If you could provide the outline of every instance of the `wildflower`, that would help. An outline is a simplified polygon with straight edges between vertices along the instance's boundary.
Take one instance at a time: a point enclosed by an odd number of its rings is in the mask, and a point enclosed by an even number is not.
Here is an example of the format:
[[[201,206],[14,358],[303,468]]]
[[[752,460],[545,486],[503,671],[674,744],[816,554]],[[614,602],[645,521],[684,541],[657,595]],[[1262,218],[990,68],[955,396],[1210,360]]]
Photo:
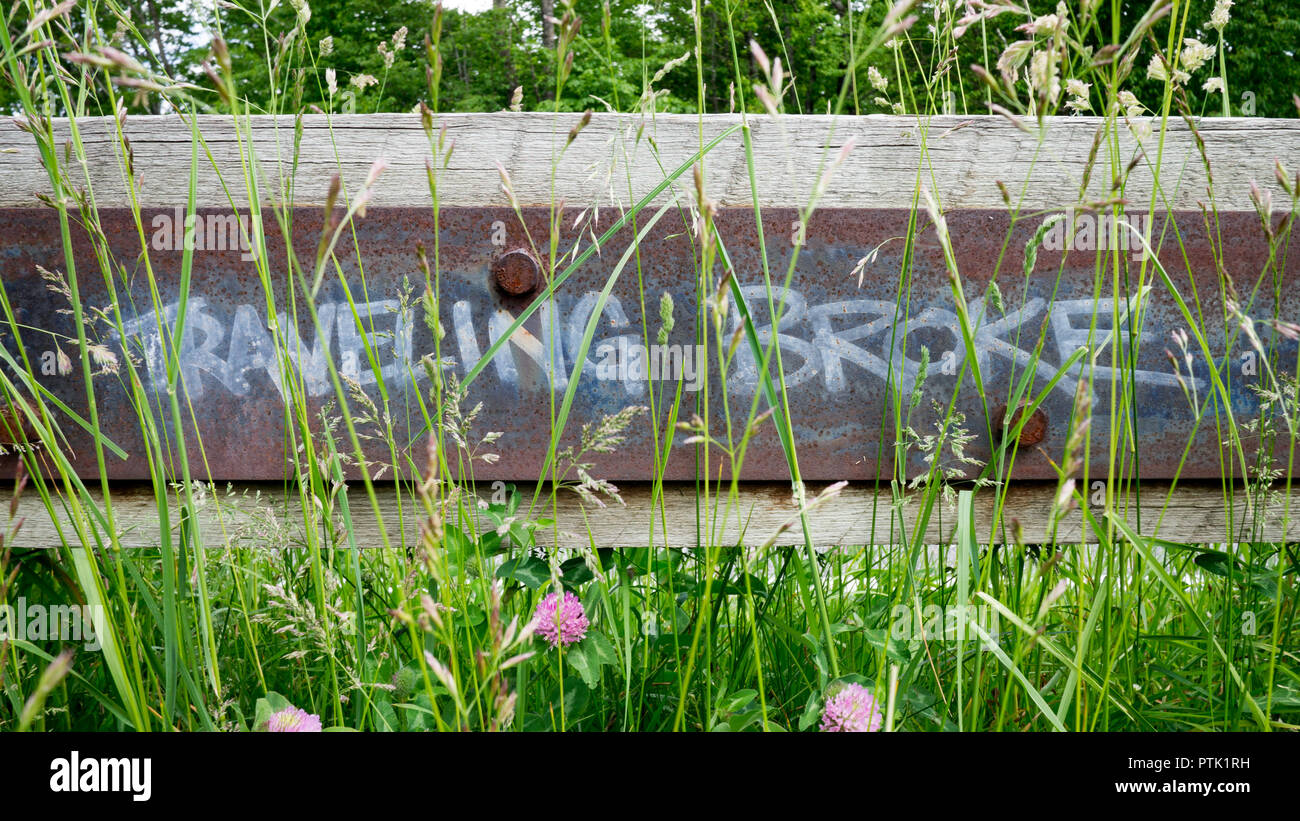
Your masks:
[[[1168,82],[1171,78],[1164,61],[1159,55],[1154,55],[1149,63],[1146,74],[1147,78],[1161,82]],[[1172,82],[1176,85],[1184,85],[1190,78],[1189,73],[1181,68],[1175,68],[1172,75]]]
[[[1144,107],[1132,92],[1127,90],[1119,92],[1118,99],[1119,104],[1125,108],[1125,114],[1127,118],[1134,119],[1140,117],[1144,111]]]
[[[336,70],[332,68],[327,68],[325,73],[328,93],[331,98],[337,93],[337,81]]]
[[[867,688],[855,683],[850,683],[827,699],[822,717],[821,730],[825,732],[875,732],[881,728],[883,717],[874,697]]]
[[[1185,38],[1180,60],[1185,69],[1189,72],[1194,72],[1213,58],[1216,52],[1216,46],[1204,44],[1194,38]]]
[[[661,326],[656,341],[661,345],[666,344],[675,325],[674,310],[674,301],[669,291],[664,291],[661,297],[659,309],[659,314]]]
[[[1222,93],[1224,90],[1223,78],[1219,76],[1213,76],[1206,80],[1202,87],[1204,91],[1211,93],[1218,92]]]
[[[872,87],[878,91],[883,92],[887,89],[888,81],[882,74],[877,67],[871,66],[868,70],[868,79]]]
[[[1134,138],[1140,143],[1147,142],[1153,135],[1153,129],[1150,118],[1139,118],[1128,120],[1130,131]]]
[[[392,35],[393,50],[396,52],[404,49],[406,38],[408,34],[408,27],[402,26]]]
[[[94,344],[87,344],[87,350],[92,360],[98,368],[97,374],[118,374],[118,358],[107,346]]]
[[[1089,98],[1090,94],[1090,84],[1072,78],[1067,81],[1066,91],[1070,98],[1066,106],[1077,111],[1084,111],[1090,109],[1091,106]]]
[[[1210,26],[1220,31],[1226,26],[1230,19],[1230,9],[1234,4],[1233,0],[1217,0],[1210,18]]]
[[[1051,103],[1055,103],[1060,93],[1060,80],[1054,52],[1038,51],[1033,54],[1031,61],[1029,76],[1029,84],[1031,92]]]
[[[326,57],[333,53],[334,47],[334,41],[332,35],[324,37],[320,40],[318,49],[319,53],[319,57]]]
[[[998,58],[997,67],[1008,85],[1014,83],[1019,69],[1028,57],[1033,47],[1033,40],[1021,40],[1010,44]]]
[[[322,732],[321,720],[319,716],[308,713],[302,709],[291,706],[272,714],[267,723],[266,727],[268,732]]]
[[[1155,54],[1151,59],[1147,68],[1146,76],[1150,79],[1161,81],[1167,80],[1168,75],[1163,62],[1159,56]]]
[[[311,10],[309,4],[303,0],[290,0],[290,6],[296,11],[300,26],[305,27],[310,20],[311,16]]]
[[[59,376],[68,376],[72,371],[72,363],[71,359],[61,348],[56,345],[57,359],[57,368]]]
[[[586,635],[589,625],[589,621],[577,596],[566,590],[561,601],[559,594],[551,593],[540,602],[535,613],[536,631],[554,648],[560,645],[567,646],[582,640]]]
[[[349,83],[354,86],[359,90],[363,90],[369,86],[378,85],[378,79],[369,74],[359,74],[352,77]]]
[[[1017,30],[1024,31],[1031,34],[1054,34],[1057,30],[1065,27],[1061,17],[1055,14],[1049,14],[1038,17],[1031,22],[1018,27]]]

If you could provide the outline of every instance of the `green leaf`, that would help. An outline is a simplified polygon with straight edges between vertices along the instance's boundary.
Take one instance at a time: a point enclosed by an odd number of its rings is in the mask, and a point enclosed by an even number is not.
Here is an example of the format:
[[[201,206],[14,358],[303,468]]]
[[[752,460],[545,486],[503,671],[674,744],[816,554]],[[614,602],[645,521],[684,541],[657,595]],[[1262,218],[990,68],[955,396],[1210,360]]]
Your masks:
[[[452,564],[461,565],[469,558],[474,556],[474,542],[458,527],[454,525],[446,526],[443,546],[447,553],[447,557]]]
[[[374,702],[375,715],[374,728],[382,732],[395,732],[401,729],[396,712],[390,700],[383,698],[377,698]]]
[[[560,564],[563,584],[567,588],[574,589],[578,586],[593,579],[594,575],[582,556],[576,556]]]
[[[753,709],[731,716],[728,720],[726,726],[733,732],[739,732],[744,730],[761,718],[761,710]]]
[[[757,691],[752,689],[745,689],[737,692],[727,697],[724,702],[720,704],[720,712],[733,713],[741,711],[753,701],[757,696]]]
[[[1197,554],[1194,560],[1195,564],[1211,574],[1227,577],[1234,568],[1234,563],[1229,555],[1216,551],[1205,551]]]
[[[573,645],[565,651],[565,662],[580,675],[584,684],[590,689],[594,689],[599,681],[599,662],[591,657],[585,641]]]
[[[294,706],[285,697],[271,690],[265,697],[256,701],[253,726],[254,731],[262,731],[273,714]]]
[[[851,684],[857,684],[874,692],[876,685],[875,681],[860,674],[856,673],[850,673],[839,677],[830,683],[827,688],[828,693],[833,690],[838,691],[840,685]]]
[[[768,591],[767,584],[764,580],[752,574],[740,573],[735,580],[719,578],[720,583],[714,587],[715,594],[728,596],[737,595],[746,595],[747,592],[759,597],[766,595]],[[746,579],[748,579],[748,592],[746,587]]]
[[[869,644],[878,651],[883,651],[888,659],[902,663],[910,660],[910,653],[905,642],[896,637],[888,636],[886,629],[873,629],[869,628],[861,631]]]
[[[1274,687],[1272,698],[1269,700],[1274,711],[1300,711],[1300,689],[1279,684]],[[1262,695],[1256,698],[1261,702],[1268,700]]]
[[[822,706],[819,692],[815,690],[811,692],[798,725],[799,731],[804,731],[815,724],[820,717]]]
[[[601,667],[606,665],[619,667],[619,656],[607,638],[600,632],[591,632],[584,640],[573,645],[566,651],[565,661],[575,669],[589,688],[594,689],[599,682]]]
[[[599,632],[592,632],[584,639],[583,644],[588,644],[591,652],[601,665],[610,665],[616,667],[620,666],[621,660],[617,652],[606,636]]]
[[[564,680],[564,691],[563,708],[566,721],[570,724],[579,719],[590,701],[590,689],[581,685],[579,680],[570,677]],[[554,703],[555,713],[558,717],[560,704]]]
[[[498,578],[518,582],[533,590],[537,590],[550,579],[550,569],[547,563],[536,557],[527,555],[522,555],[504,562],[494,574]]]

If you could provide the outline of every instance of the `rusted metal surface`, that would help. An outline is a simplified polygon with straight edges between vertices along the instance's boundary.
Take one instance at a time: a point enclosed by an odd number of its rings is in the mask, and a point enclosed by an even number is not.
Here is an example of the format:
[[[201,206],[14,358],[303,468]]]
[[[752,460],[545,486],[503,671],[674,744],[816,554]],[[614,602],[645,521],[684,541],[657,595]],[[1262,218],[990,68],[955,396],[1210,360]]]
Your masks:
[[[1028,402],[1022,401],[1015,411],[1008,416],[1006,405],[1000,407],[994,418],[998,421],[1000,433],[1004,436],[1009,435],[1020,424],[1020,429],[1017,438],[1019,446],[1027,447],[1039,444],[1044,440],[1048,431],[1048,417],[1041,408],[1035,408],[1030,412],[1026,421],[1021,425],[1021,420],[1029,406]]]
[[[801,469],[806,479],[886,479],[900,451],[910,475],[927,469],[926,454],[905,429],[927,436],[950,403],[965,416],[968,457],[988,461],[1025,370],[1037,361],[1026,395],[1043,399],[1020,432],[1015,476],[1052,479],[1070,431],[1082,363],[1059,375],[1056,369],[1092,337],[1096,368],[1092,372],[1092,461],[1105,460],[1114,435],[1144,478],[1217,475],[1231,459],[1220,460],[1209,366],[1193,340],[1192,373],[1176,378],[1168,353],[1184,358],[1171,334],[1188,326],[1160,278],[1127,247],[1118,273],[1091,249],[1098,227],[1049,240],[1030,275],[1023,273],[1024,249],[1042,219],[1012,223],[1003,211],[958,211],[947,215],[986,399],[975,391],[952,285],[935,231],[924,227],[910,250],[904,243],[910,211],[823,210],[801,231],[793,210],[769,210],[762,215],[780,320],[778,338]],[[422,465],[431,385],[421,358],[440,356],[442,374],[462,378],[516,315],[537,302],[549,278],[548,211],[498,208],[443,208],[438,239],[430,210],[373,208],[337,246],[338,266],[325,266],[313,320],[276,220],[265,212],[268,254],[263,264],[243,247],[234,215],[203,212],[197,232],[182,353],[184,435],[194,475],[219,479],[274,479],[290,474],[291,375],[316,427],[342,411],[325,355],[337,364],[348,406],[374,467],[393,460],[370,413],[348,394],[347,383],[358,385],[391,421],[399,448]],[[612,289],[586,359],[562,447],[576,440],[582,424],[654,398],[657,420],[639,417],[616,453],[591,456],[603,479],[650,479],[655,425],[662,433],[679,376],[683,383],[681,420],[703,411],[703,361],[708,369],[708,416],[714,438],[725,443],[728,408],[738,437],[757,386],[755,367],[742,340],[726,372],[729,404],[722,401],[719,351],[726,357],[740,313],[731,305],[718,332],[698,319],[698,241],[686,216],[669,215],[653,228]],[[174,439],[159,337],[175,326],[182,264],[181,213],[146,210],[143,225],[159,302],[154,303],[137,228],[127,211],[100,215],[115,270],[114,303],[84,227],[74,227],[73,247],[90,338],[117,356],[119,370],[94,376],[99,427],[131,457],[107,459],[110,477],[144,478],[148,468],[126,368],[132,367],[166,435]],[[536,480],[591,309],[636,230],[629,224],[579,267],[469,386],[465,409],[484,403],[470,439],[497,430],[499,461],[474,465],[477,479]],[[0,210],[1,272],[22,341],[43,385],[82,415],[88,403],[67,298],[49,289],[36,268],[66,272],[56,220],[48,210]],[[1239,422],[1255,417],[1265,368],[1242,362],[1251,350],[1241,335],[1226,349],[1221,280],[1201,214],[1175,214],[1185,256],[1160,216],[1150,228],[1169,276],[1205,323]],[[1261,288],[1255,287],[1269,261],[1255,214],[1220,214],[1221,261],[1278,372],[1294,372],[1297,345],[1262,322],[1267,318],[1300,319],[1299,248],[1279,249]],[[764,343],[774,336],[752,211],[724,208],[716,220]],[[744,456],[743,478],[780,479],[789,474],[771,422],[765,423]],[[322,213],[302,208],[292,214],[291,246],[310,286]],[[558,252],[588,246],[617,216],[564,212]],[[1126,303],[1112,296],[1138,293],[1139,278],[1151,288],[1139,324],[1121,322],[1122,345],[1099,347]],[[426,284],[417,263],[417,244],[431,259],[442,339],[436,342],[420,303]],[[90,439],[66,418],[67,452],[80,473],[97,473]],[[675,430],[677,442],[665,470],[669,479],[687,479],[705,463]],[[640,349],[657,342],[662,293],[673,297],[672,351]],[[715,449],[709,469],[729,475],[729,457]],[[778,287],[797,248],[798,257],[789,291]],[[972,472],[943,445],[942,463]],[[1114,356],[1134,359],[1130,370],[1110,371]],[[637,357],[663,365],[642,376]],[[60,349],[71,359],[71,373],[59,374]],[[277,319],[269,322],[267,284]],[[126,339],[113,329],[120,313]],[[4,343],[16,353],[13,328]],[[175,467],[174,449],[161,456]]]
[[[526,295],[534,291],[542,283],[541,264],[530,250],[523,248],[518,248],[507,252],[492,263],[492,270],[496,283],[507,293],[516,296]]]

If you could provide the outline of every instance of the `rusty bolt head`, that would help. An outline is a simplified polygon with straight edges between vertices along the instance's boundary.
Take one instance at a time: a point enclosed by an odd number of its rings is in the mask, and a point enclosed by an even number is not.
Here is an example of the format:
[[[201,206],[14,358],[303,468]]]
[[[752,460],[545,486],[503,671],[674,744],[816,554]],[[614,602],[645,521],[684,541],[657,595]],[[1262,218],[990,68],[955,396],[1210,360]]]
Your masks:
[[[0,445],[15,445],[36,443],[40,441],[35,428],[30,421],[28,413],[35,415],[30,403],[20,396],[13,396],[6,402],[0,399]]]
[[[1043,441],[1047,433],[1048,423],[1047,416],[1041,408],[1036,408],[1020,430],[1019,441],[1019,446],[1030,446],[1038,444]],[[998,418],[1005,419],[1002,430],[1004,433],[1013,429],[1019,424],[1025,407],[1021,406],[1007,419],[1006,407],[1002,408]]]
[[[506,252],[492,263],[492,272],[497,285],[507,293],[517,296],[528,294],[537,288],[541,280],[541,266],[532,253],[526,249],[520,248]]]

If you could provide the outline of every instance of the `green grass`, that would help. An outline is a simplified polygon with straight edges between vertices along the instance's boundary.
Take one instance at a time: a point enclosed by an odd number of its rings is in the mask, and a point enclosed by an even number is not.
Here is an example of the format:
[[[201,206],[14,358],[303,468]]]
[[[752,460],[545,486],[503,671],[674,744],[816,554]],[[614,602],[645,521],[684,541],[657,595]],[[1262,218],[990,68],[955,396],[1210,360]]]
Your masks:
[[[863,454],[901,466],[874,482],[894,503],[862,512],[879,522],[883,545],[824,549],[813,541],[808,520],[839,488],[807,498],[779,345],[761,338],[754,315],[779,316],[798,273],[798,247],[783,272],[762,252],[763,305],[748,304],[708,193],[713,152],[742,151],[754,197],[767,170],[755,161],[750,122],[805,111],[849,112],[873,85],[923,130],[951,99],[972,114],[992,103],[1017,123],[1067,113],[1068,79],[1089,83],[1092,111],[1108,115],[1095,150],[1094,174],[1128,178],[1118,135],[1149,115],[1158,126],[1189,112],[1182,86],[1167,80],[1159,112],[1125,111],[1126,74],[1161,49],[1176,66],[1189,17],[1188,3],[1175,0],[1120,30],[1087,7],[1070,8],[1071,27],[1025,35],[1057,60],[1059,86],[1003,78],[937,60],[959,37],[986,36],[985,19],[961,24],[953,7],[908,6],[856,18],[843,55],[850,75],[834,100],[795,100],[783,44],[754,44],[757,81],[735,48],[730,59],[741,123],[706,141],[686,163],[662,164],[663,182],[604,231],[601,246],[623,228],[642,238],[658,223],[679,225],[694,244],[698,338],[723,375],[692,396],[651,383],[645,408],[598,421],[572,418],[579,372],[550,397],[548,447],[533,497],[516,489],[480,509],[476,456],[493,447],[461,402],[503,341],[456,381],[431,366],[418,420],[431,434],[411,452],[392,425],[379,427],[403,522],[384,526],[376,478],[343,481],[347,464],[364,460],[359,420],[386,420],[402,413],[380,371],[380,354],[365,342],[377,388],[363,395],[327,356],[333,417],[314,418],[290,342],[320,333],[315,297],[325,282],[343,284],[359,331],[365,281],[341,277],[340,241],[353,232],[366,191],[332,190],[329,210],[341,219],[310,256],[290,254],[285,277],[260,245],[253,264],[287,392],[288,503],[251,497],[209,484],[206,465],[187,462],[186,422],[194,418],[178,357],[187,328],[159,319],[169,390],[153,395],[122,351],[118,378],[136,408],[157,514],[157,548],[123,548],[109,481],[89,488],[55,445],[44,472],[33,461],[13,492],[65,527],[56,550],[25,544],[23,522],[12,520],[0,548],[0,601],[80,602],[96,607],[100,650],[40,639],[0,640],[0,730],[255,730],[271,711],[292,703],[334,727],[367,730],[808,730],[817,726],[826,697],[847,682],[874,690],[889,730],[1290,730],[1300,726],[1296,546],[1249,541],[1250,533],[1205,534],[1227,544],[1174,544],[1139,533],[1125,513],[1140,480],[1131,432],[1135,338],[1112,340],[1121,316],[1093,316],[1090,341],[1060,371],[1084,369],[1069,446],[1061,454],[1052,522],[1077,507],[1085,520],[1084,543],[1024,544],[1002,514],[1019,437],[1008,434],[987,464],[953,467],[949,454],[974,430],[992,436],[997,406],[1035,408],[1057,383],[1035,392],[1037,357],[1005,386],[990,382],[974,356],[960,363],[952,397],[933,414],[911,390],[892,389],[879,428],[899,431],[898,441],[863,442]],[[130,88],[156,95],[194,127],[188,189],[193,212],[198,171],[212,161],[193,117],[219,111],[239,127],[243,177],[222,182],[266,207],[283,231],[294,217],[260,190],[247,119],[257,108],[238,95],[222,41],[214,41],[210,91],[147,75],[103,48],[98,23],[78,28],[27,0],[0,34],[3,62],[46,164],[65,249],[60,272],[78,336],[61,341],[80,365],[88,412],[81,418],[39,386],[31,338],[0,291],[7,333],[18,343],[0,371],[6,406],[46,446],[72,425],[98,432],[92,329],[124,328],[121,307],[89,319],[78,285],[99,276],[109,293],[131,293],[104,237],[76,123]],[[1262,434],[1290,459],[1296,443],[1296,366],[1247,327],[1214,347],[1210,327],[1241,327],[1237,314],[1208,315],[1203,299],[1280,289],[1291,222],[1285,222],[1255,283],[1221,282],[1217,296],[1185,291],[1157,261],[1098,253],[1094,292],[1133,296],[1132,329],[1150,299],[1170,300],[1186,320],[1191,352],[1219,364],[1249,346],[1264,358],[1268,415],[1243,420],[1216,370],[1210,394],[1193,398],[1245,485],[1224,484],[1225,508],[1276,492],[1290,498],[1291,466],[1261,458],[1247,444]],[[559,493],[606,491],[580,469],[587,455],[616,448],[632,419],[654,430],[653,501],[643,546],[553,550]],[[725,543],[722,524],[737,517],[741,469],[758,426],[775,428],[796,497],[790,512],[800,547]],[[966,350],[974,350],[973,292],[952,249],[928,159],[922,155],[898,279],[899,304],[911,299],[914,245],[927,225],[937,229]],[[699,544],[693,551],[663,548],[663,464],[680,448],[696,458]],[[295,115],[295,83],[324,83],[324,66],[302,20],[285,47],[268,31],[272,111]],[[558,26],[554,95],[556,159],[569,148],[565,58],[608,62],[611,44],[581,31],[570,14]],[[554,650],[525,629],[544,595],[573,590],[592,623],[583,641]],[[441,19],[435,11],[429,27],[430,83],[423,105],[433,214],[440,215],[439,182],[453,149],[439,128]],[[1037,232],[1023,249],[1004,242],[995,268],[1004,282],[1030,274],[1048,222],[1019,208],[1024,192],[1008,179],[1008,212]],[[516,328],[597,250],[561,251],[558,203],[547,236],[529,238],[555,275]],[[644,280],[639,241],[612,255],[602,301],[620,279],[637,281],[644,339],[660,295]],[[443,265],[437,243],[420,252],[417,310],[440,316]],[[726,383],[742,348],[758,364],[759,386],[741,419]],[[151,309],[162,307],[135,184],[128,179]],[[693,57],[669,70],[696,72],[699,110],[705,109],[702,12],[695,13]],[[956,515],[950,546],[926,543],[928,520]],[[45,115],[71,113],[73,151],[65,152]],[[359,505],[380,522],[378,544],[358,542]],[[650,202],[690,174],[695,190],[652,209]],[[1167,251],[1201,226],[1179,225],[1151,242]],[[957,412],[958,392],[978,396],[984,413],[968,420]],[[72,238],[84,230],[95,253],[74,266]],[[828,147],[812,173],[831,179],[840,160]],[[189,301],[193,251],[183,254],[180,305]],[[1092,505],[1078,475],[1105,482],[1102,504]],[[894,89],[879,89],[869,68],[893,65]],[[975,494],[994,497],[992,521],[975,519]],[[917,452],[935,457],[919,476],[901,468]],[[597,333],[598,305],[580,342],[585,355]],[[118,446],[95,435],[100,469]],[[899,511],[909,487],[919,516],[906,520]],[[655,96],[645,93],[631,111],[653,116]],[[194,523],[217,511],[221,538]],[[1299,189],[1272,211],[1295,216]],[[710,408],[726,407],[725,425],[709,427]],[[806,223],[820,206],[816,192],[800,211]],[[275,307],[303,303],[280,326]],[[1089,409],[1095,446],[1081,449]],[[732,31],[731,4],[712,6]],[[1091,366],[1110,366],[1112,375],[1094,383]],[[1164,129],[1148,161],[1160,168]],[[113,2],[86,7],[111,19]],[[1148,211],[1167,213],[1162,191]],[[1091,409],[1090,387],[1108,404]]]

